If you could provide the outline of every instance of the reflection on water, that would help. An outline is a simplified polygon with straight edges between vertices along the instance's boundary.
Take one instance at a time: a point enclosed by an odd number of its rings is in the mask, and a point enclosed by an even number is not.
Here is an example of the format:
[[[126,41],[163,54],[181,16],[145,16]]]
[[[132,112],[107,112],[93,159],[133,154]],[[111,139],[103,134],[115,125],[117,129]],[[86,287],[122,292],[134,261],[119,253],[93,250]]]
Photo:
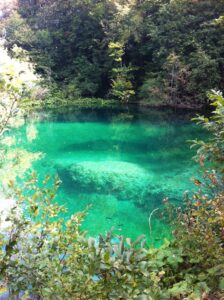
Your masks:
[[[159,217],[164,197],[169,197],[171,202],[181,205],[183,192],[193,187],[190,178],[197,172],[197,167],[191,158],[193,154],[186,141],[204,135],[201,130],[189,121],[190,116],[179,112],[178,115],[170,111],[149,110],[145,109],[140,110],[133,108],[118,110],[84,110],[68,111],[61,113],[36,113],[28,118],[25,125],[17,131],[16,136],[19,146],[33,152],[42,152],[46,155],[40,160],[34,163],[34,167],[40,175],[58,172],[63,183],[57,198],[60,203],[68,207],[68,215],[83,209],[88,205],[92,205],[83,225],[90,235],[97,235],[115,227],[115,232],[134,238],[141,234],[145,234],[149,238],[149,215],[154,209],[159,208],[153,215],[151,222],[152,230],[152,237],[154,244],[169,235],[169,228]]]

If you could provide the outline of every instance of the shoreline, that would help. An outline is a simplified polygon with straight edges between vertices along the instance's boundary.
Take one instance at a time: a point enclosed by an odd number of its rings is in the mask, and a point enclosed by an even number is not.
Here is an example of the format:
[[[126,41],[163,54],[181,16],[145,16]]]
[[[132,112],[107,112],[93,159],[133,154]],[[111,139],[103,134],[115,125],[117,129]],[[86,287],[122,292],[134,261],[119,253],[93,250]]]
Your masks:
[[[153,103],[142,101],[119,102],[118,100],[97,98],[79,98],[73,100],[69,99],[65,99],[53,101],[48,99],[44,100],[40,100],[29,102],[31,101],[25,101],[21,104],[21,108],[28,112],[31,111],[36,111],[44,109],[54,110],[58,110],[62,108],[76,108],[83,109],[112,108],[121,108],[127,106],[135,106],[141,108],[148,107],[146,108],[163,109],[170,109],[177,110],[194,111],[202,112],[208,110],[208,106],[202,105],[198,105],[176,104],[177,105],[172,104],[159,102],[160,103]]]

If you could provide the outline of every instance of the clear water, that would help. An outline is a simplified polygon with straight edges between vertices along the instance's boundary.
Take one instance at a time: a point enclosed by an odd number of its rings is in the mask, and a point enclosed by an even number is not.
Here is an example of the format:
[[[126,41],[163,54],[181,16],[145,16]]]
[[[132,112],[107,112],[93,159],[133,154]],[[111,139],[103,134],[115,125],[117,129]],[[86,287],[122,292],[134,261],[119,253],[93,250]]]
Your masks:
[[[84,110],[68,111],[61,113],[38,113],[27,118],[24,126],[17,130],[16,136],[18,145],[32,152],[42,152],[45,156],[33,164],[33,168],[42,176],[46,174],[58,173],[62,181],[57,198],[58,202],[69,208],[65,218],[78,211],[85,209],[87,205],[92,204],[83,224],[83,228],[92,236],[104,233],[114,227],[115,233],[123,234],[132,238],[145,234],[149,242],[158,245],[164,238],[169,237],[169,227],[160,217],[163,199],[168,196],[171,202],[181,206],[183,193],[193,187],[191,179],[197,171],[197,167],[192,158],[194,152],[190,149],[190,145],[187,141],[203,135],[202,131],[190,121],[190,115],[165,111],[138,109],[134,107],[120,110]],[[151,218],[151,233],[149,227],[149,217],[151,212],[158,208]]]

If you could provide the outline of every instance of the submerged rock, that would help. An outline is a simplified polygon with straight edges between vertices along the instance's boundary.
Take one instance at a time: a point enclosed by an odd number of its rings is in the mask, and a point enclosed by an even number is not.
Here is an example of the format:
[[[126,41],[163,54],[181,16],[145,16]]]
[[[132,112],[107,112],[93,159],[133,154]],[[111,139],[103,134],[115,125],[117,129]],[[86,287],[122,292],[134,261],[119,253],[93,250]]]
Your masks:
[[[151,188],[152,176],[151,174],[139,166],[135,164],[127,162],[119,161],[84,161],[64,167],[58,167],[59,174],[62,178],[66,176],[65,180],[72,179],[73,184],[79,189],[91,192],[95,192],[105,194],[113,194],[121,200],[133,200],[138,203],[142,201],[145,197],[146,192]]]

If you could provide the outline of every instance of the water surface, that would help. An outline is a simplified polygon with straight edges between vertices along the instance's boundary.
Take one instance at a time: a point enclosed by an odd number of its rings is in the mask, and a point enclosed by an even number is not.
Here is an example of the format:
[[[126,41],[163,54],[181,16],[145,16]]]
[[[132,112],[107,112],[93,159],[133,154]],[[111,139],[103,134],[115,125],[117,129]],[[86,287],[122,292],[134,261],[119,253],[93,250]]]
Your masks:
[[[183,193],[193,187],[192,179],[197,171],[197,167],[192,158],[194,152],[190,149],[190,145],[187,141],[203,135],[202,131],[190,121],[190,116],[185,113],[144,109],[132,108],[120,109],[82,110],[68,111],[61,113],[38,113],[27,118],[25,125],[18,130],[16,135],[18,144],[29,151],[45,153],[43,158],[33,164],[33,168],[42,176],[46,174],[58,173],[62,182],[57,198],[58,202],[69,208],[65,218],[75,212],[85,209],[87,205],[91,204],[88,214],[83,224],[83,228],[91,235],[95,236],[100,233],[104,233],[114,227],[116,233],[135,238],[144,233],[148,240],[156,244],[169,235],[169,227],[159,216],[161,211],[163,198],[169,197],[171,201],[177,205],[182,205]],[[149,216],[152,211],[159,208],[151,218],[151,234],[149,228]]]

